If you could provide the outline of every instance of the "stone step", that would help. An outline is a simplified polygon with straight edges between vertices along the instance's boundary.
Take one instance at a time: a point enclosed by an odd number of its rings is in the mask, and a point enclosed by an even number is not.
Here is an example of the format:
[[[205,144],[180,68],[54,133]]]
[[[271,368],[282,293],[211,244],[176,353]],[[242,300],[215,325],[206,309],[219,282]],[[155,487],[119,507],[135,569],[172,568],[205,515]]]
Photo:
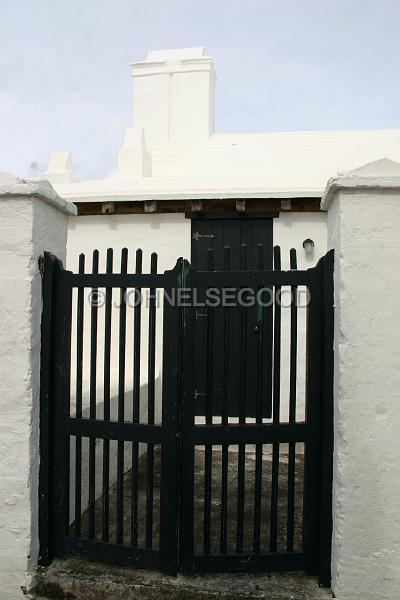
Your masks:
[[[157,600],[161,599],[172,600],[203,600],[207,599],[230,600],[242,599],[251,600],[325,600],[332,597],[330,590],[319,588],[316,579],[299,573],[257,574],[216,574],[170,577],[154,571],[145,571],[107,565],[74,558],[53,561],[50,567],[40,570],[32,596],[35,600],[53,599],[96,600]]]

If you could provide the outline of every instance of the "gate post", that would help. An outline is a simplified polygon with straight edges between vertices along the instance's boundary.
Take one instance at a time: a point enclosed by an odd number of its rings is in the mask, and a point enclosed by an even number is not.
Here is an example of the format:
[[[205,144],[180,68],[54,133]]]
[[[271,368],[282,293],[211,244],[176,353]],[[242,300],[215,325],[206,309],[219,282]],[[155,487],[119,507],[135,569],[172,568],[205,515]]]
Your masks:
[[[0,391],[0,553],[0,598],[10,600],[22,598],[22,590],[28,588],[38,560],[39,544],[38,540],[39,420],[40,360],[42,297],[42,288],[38,260],[46,250],[65,260],[68,215],[76,214],[75,207],[58,197],[48,182],[30,182],[2,174],[0,178],[0,305],[2,324],[0,331],[0,360],[1,368]]]
[[[400,236],[400,165],[385,158],[329,180],[322,202],[322,208],[328,211],[328,246],[335,249],[334,291],[335,299],[334,349],[334,437],[332,587],[336,597],[345,600],[398,599],[400,586],[400,434]]]

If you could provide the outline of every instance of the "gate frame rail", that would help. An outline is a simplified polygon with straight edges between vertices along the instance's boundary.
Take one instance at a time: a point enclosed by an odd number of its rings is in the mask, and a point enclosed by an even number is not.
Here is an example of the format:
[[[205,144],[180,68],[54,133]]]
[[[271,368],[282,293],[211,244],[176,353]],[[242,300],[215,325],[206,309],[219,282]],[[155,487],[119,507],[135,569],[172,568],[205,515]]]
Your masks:
[[[48,252],[43,255],[43,298],[41,363],[39,519],[40,565],[49,565],[54,557],[69,552],[98,557],[102,552],[104,560],[158,569],[174,576],[179,567],[188,572],[208,570],[241,571],[300,569],[319,576],[320,585],[330,586],[331,572],[333,441],[333,272],[334,254],[331,250],[313,268],[302,271],[195,272],[186,260],[179,259],[173,269],[162,274],[75,274],[64,269],[60,261]],[[194,425],[191,408],[193,396],[193,364],[191,348],[195,318],[192,307],[182,309],[165,302],[163,324],[163,360],[162,425],[151,425],[97,421],[67,417],[69,401],[71,318],[73,288],[124,287],[159,287],[171,296],[175,288],[242,286],[254,286],[266,284],[270,285],[307,285],[318,302],[310,305],[309,322],[311,327],[309,353],[318,366],[319,377],[308,381],[307,397],[320,398],[304,424]],[[304,553],[278,553],[202,556],[193,556],[193,539],[194,445],[199,444],[283,442],[306,442],[305,473],[306,503],[304,513]],[[71,539],[66,536],[68,501],[65,491],[68,487],[66,458],[69,454],[67,443],[70,435],[127,441],[161,443],[160,534],[159,551],[101,542]],[[308,477],[309,472],[319,472],[319,478]]]

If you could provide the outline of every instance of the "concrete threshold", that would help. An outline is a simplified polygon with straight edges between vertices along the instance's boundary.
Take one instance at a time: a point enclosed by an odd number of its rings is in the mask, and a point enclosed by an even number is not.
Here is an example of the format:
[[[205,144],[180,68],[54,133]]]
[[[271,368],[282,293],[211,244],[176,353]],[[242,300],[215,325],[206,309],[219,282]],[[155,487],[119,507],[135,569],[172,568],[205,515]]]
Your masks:
[[[53,561],[51,567],[39,569],[35,586],[31,593],[35,600],[47,599],[94,600],[156,600],[161,599],[174,600],[211,599],[216,598],[220,600],[253,599],[280,600],[319,600],[333,598],[330,590],[319,588],[315,577],[306,577],[303,573],[248,574],[213,574],[189,576],[179,575],[175,578],[153,571],[145,571],[91,562],[74,558]]]

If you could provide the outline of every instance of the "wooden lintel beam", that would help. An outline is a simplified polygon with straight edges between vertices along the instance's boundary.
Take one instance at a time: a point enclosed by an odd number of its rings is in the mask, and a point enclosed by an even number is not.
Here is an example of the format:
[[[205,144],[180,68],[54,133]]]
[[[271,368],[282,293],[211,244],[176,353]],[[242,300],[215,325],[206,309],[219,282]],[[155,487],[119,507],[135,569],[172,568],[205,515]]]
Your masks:
[[[157,210],[158,204],[156,200],[153,200],[149,201],[145,201],[144,204],[144,212],[147,213],[153,213],[157,212]]]
[[[141,214],[146,213],[150,214],[169,213],[191,213],[195,212],[214,213],[234,213],[238,212],[236,205],[237,199],[222,199],[193,201],[189,200],[175,200],[154,201],[115,201],[112,206],[113,214]],[[266,213],[293,212],[320,212],[320,198],[294,198],[286,200],[285,209],[282,205],[283,200],[276,198],[267,198],[263,199],[246,199],[246,214],[254,212]],[[79,215],[101,215],[106,216],[112,212],[104,212],[104,203],[100,201],[98,202],[80,202],[76,203]],[[202,202],[202,211],[193,210],[193,202]],[[154,203],[150,205],[154,210],[149,211],[149,203]]]

